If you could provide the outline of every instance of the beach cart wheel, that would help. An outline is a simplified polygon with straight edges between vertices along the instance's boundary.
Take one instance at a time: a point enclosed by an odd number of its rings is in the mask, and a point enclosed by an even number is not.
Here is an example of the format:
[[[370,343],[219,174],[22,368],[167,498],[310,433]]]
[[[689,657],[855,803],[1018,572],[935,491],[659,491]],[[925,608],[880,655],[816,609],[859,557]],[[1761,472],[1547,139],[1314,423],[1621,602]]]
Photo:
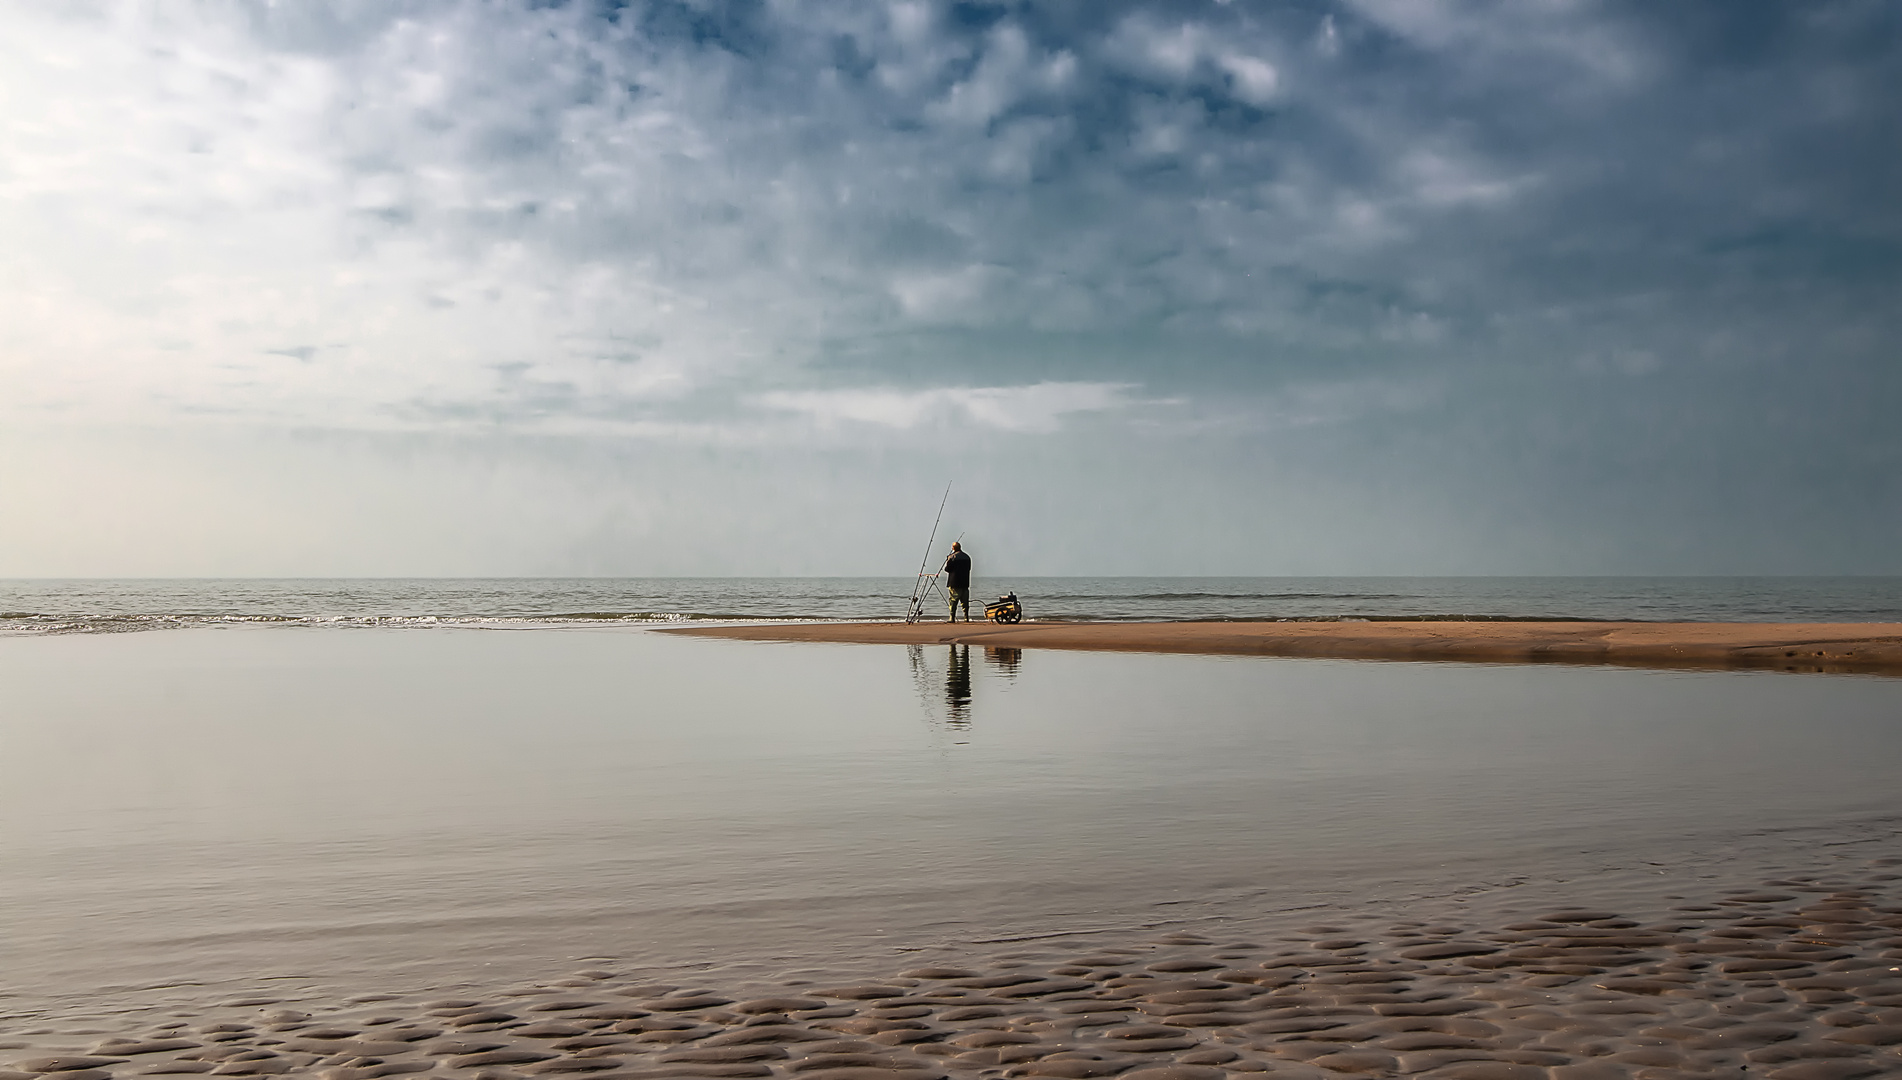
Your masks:
[[[1008,610],[1001,613],[998,617],[998,621],[1009,624],[1017,624],[1021,619],[1021,612],[1017,610]]]

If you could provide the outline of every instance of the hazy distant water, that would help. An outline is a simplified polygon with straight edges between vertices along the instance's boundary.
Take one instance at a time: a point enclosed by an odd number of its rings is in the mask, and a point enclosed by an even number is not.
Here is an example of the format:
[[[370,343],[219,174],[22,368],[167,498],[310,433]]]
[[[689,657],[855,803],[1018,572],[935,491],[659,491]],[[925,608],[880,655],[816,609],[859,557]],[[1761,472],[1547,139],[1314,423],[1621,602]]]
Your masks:
[[[538,626],[776,619],[894,619],[903,617],[913,582],[895,578],[0,580],[0,631],[118,631],[214,624],[286,624],[352,626]],[[1585,577],[1565,578],[987,577],[980,564],[974,599],[1015,590],[1031,620],[1460,618],[1763,621],[1902,621],[1902,577]]]
[[[0,964],[18,1007],[49,990],[85,999],[238,976],[424,986],[594,955],[629,963],[691,965],[748,956],[775,970],[901,957],[900,949],[1098,928],[1181,923],[1380,896],[1446,895],[1548,875],[1596,880],[1610,869],[1698,889],[1701,875],[1795,851],[1838,850],[1861,821],[1895,831],[1894,777],[1902,774],[1902,679],[737,642],[677,637],[631,627],[364,629],[208,627],[137,634],[22,634],[0,639],[5,782],[0,788]]]

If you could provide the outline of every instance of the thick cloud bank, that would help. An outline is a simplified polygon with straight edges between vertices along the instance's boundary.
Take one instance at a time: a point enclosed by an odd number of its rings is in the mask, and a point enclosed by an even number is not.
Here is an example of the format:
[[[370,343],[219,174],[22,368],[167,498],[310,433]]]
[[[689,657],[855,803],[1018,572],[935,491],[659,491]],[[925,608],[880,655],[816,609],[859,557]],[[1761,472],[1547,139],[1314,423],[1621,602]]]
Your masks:
[[[234,514],[266,478],[214,462],[261,430],[302,432],[283,466],[345,519],[362,478],[428,457],[426,489],[471,485],[456,514],[478,521],[531,490],[557,522],[433,564],[441,537],[330,545],[334,567],[282,538],[311,524],[289,505],[277,530],[210,557],[160,511],[147,553],[46,529],[0,543],[0,572],[508,572],[709,572],[885,570],[883,498],[961,470],[1035,520],[995,537],[1028,571],[1898,571],[1902,313],[1902,18],[1892,4],[1402,0],[1170,3],[488,2],[4,3],[0,19],[0,414],[48,520],[62,516],[81,476],[161,468],[194,473],[214,514]],[[783,558],[736,503],[831,534],[825,557]],[[94,431],[147,448],[103,465]],[[1158,521],[1128,515],[1130,504],[1173,508]]]

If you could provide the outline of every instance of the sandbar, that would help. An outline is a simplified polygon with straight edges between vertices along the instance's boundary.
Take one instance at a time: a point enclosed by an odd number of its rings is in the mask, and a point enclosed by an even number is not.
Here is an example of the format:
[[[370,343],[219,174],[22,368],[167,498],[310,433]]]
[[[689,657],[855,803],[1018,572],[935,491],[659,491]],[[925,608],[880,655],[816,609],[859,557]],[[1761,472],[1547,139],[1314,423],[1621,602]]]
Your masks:
[[[745,640],[877,644],[955,644],[1002,648],[1032,648],[1415,661],[1438,660],[1492,663],[1606,664],[1652,668],[1741,669],[1902,674],[1902,623],[1752,623],[1536,621],[1367,621],[1328,622],[1227,621],[971,623],[789,623],[668,628],[668,632]]]

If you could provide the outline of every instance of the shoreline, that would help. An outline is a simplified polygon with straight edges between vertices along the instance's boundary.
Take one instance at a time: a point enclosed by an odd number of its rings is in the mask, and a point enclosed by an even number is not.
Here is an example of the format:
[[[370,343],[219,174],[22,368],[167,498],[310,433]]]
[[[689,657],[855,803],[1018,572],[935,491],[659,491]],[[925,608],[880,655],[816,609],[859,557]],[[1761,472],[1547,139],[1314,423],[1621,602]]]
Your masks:
[[[1373,660],[1602,665],[1683,669],[1902,674],[1902,623],[1415,622],[1370,620],[1326,623],[1248,622],[986,623],[847,623],[666,627],[661,632],[740,640],[855,644],[976,645],[988,648],[1031,648]]]

